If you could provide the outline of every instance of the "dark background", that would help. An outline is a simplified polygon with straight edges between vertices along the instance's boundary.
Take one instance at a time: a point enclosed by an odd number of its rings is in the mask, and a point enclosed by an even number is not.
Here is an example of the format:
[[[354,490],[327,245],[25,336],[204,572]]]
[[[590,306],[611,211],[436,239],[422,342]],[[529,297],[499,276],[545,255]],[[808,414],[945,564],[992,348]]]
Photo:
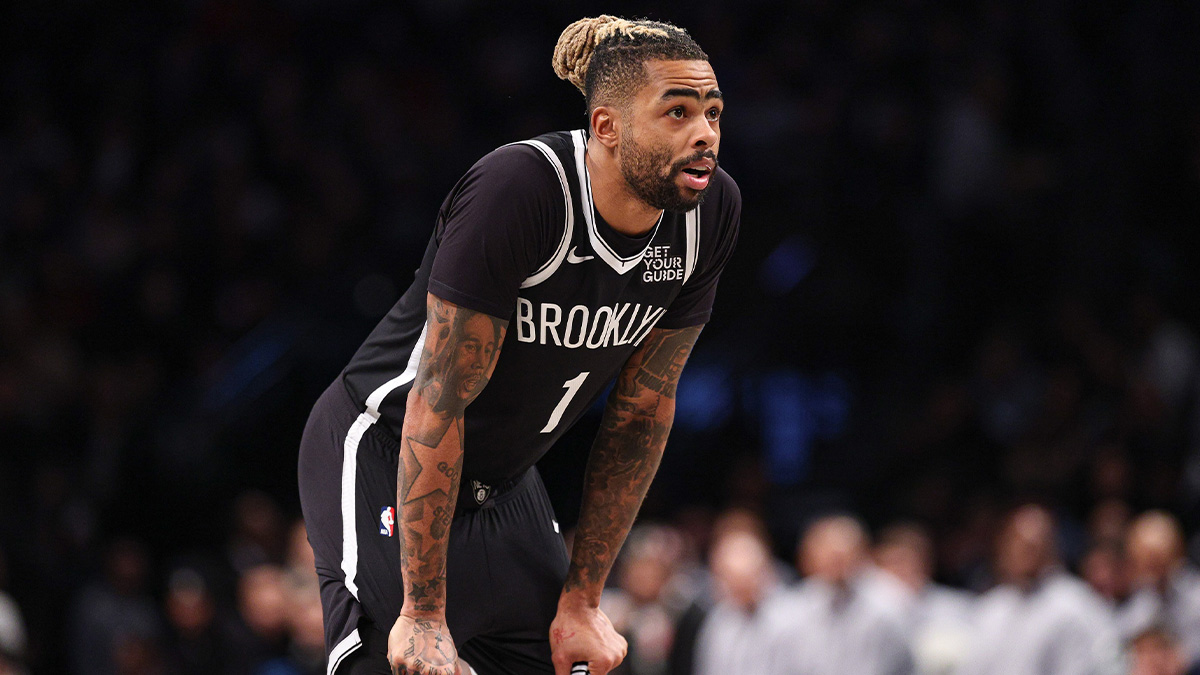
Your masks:
[[[727,102],[720,159],[745,196],[740,245],[721,283],[717,309],[684,376],[676,429],[644,514],[687,523],[734,504],[765,511],[780,554],[787,555],[805,518],[829,507],[855,510],[876,527],[899,517],[917,517],[938,535],[940,578],[965,586],[985,585],[988,542],[1001,510],[1019,500],[1041,500],[1061,515],[1069,561],[1086,547],[1086,522],[1099,504],[1170,508],[1194,533],[1200,504],[1200,375],[1195,334],[1200,320],[1200,4],[1048,0],[1033,2],[614,2],[602,7],[561,2],[196,2],[25,2],[4,11],[0,31],[0,547],[8,571],[0,580],[27,615],[34,673],[63,669],[64,616],[116,537],[145,542],[156,575],[180,555],[213,553],[227,546],[235,498],[253,489],[296,516],[295,454],[311,403],[412,278],[442,198],[471,163],[500,144],[586,124],[582,97],[549,68],[554,41],[568,22],[600,11],[672,21],[688,29],[709,54]],[[562,520],[573,523],[582,464],[596,416],[582,422],[542,463]]]

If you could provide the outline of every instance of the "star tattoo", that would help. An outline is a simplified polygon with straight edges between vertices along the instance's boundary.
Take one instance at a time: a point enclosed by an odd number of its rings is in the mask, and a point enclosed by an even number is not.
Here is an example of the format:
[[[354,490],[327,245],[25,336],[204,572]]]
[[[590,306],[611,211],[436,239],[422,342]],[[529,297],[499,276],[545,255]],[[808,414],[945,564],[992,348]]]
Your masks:
[[[417,472],[405,485],[404,504],[407,505],[436,493],[447,494],[444,485],[446,478],[443,474],[435,470],[426,470],[414,448],[434,450],[434,446],[424,444],[412,437],[408,437],[406,451],[409,456],[409,466],[417,466]],[[421,454],[426,454],[423,450]]]

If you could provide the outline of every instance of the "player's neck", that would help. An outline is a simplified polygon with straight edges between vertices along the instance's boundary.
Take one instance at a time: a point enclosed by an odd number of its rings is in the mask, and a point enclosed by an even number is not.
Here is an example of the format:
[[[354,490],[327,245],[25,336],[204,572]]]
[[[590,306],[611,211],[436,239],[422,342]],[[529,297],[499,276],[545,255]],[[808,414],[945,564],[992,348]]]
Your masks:
[[[591,181],[592,197],[597,212],[614,230],[631,237],[638,237],[650,231],[662,216],[662,210],[654,208],[633,194],[621,173],[615,155],[593,139],[589,139],[586,160]]]

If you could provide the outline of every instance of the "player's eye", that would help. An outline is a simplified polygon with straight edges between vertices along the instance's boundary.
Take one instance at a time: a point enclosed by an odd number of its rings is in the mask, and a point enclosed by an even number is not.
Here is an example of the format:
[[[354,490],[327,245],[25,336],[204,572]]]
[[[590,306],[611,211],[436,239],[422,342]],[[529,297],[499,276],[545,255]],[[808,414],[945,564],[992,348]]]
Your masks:
[[[675,119],[682,119],[684,116],[684,109],[681,105],[671,109],[667,113],[667,115]]]
[[[719,107],[713,107],[707,111],[706,115],[709,120],[713,121],[717,120],[721,117],[722,111]]]

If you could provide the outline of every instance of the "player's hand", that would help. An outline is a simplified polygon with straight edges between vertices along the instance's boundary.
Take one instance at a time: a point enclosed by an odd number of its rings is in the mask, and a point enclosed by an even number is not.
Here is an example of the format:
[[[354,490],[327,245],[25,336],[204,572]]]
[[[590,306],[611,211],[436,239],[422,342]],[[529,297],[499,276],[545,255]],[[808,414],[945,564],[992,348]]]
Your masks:
[[[400,615],[389,634],[387,656],[392,675],[458,675],[462,672],[469,672],[465,667],[460,671],[456,648],[444,620],[436,620],[417,618]]]
[[[573,663],[582,662],[588,663],[590,675],[605,675],[623,661],[628,651],[627,641],[614,628],[610,620],[600,609],[582,605],[560,602],[557,614],[551,625],[550,638],[552,657],[556,675],[570,675]]]

